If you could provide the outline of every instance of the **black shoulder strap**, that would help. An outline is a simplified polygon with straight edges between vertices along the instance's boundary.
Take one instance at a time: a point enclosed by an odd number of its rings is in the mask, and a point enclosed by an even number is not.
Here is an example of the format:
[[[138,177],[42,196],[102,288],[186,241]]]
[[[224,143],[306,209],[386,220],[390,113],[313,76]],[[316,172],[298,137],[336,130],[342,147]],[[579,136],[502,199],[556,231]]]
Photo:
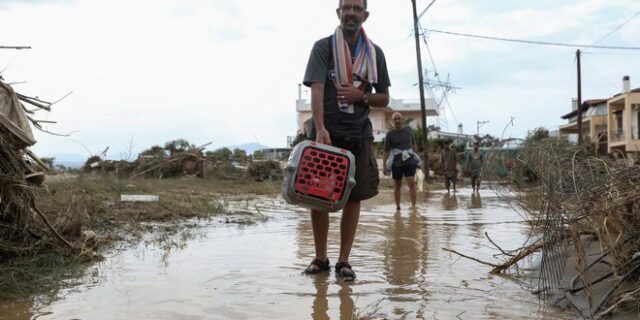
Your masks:
[[[332,62],[333,58],[333,49],[332,45],[333,35],[330,35],[328,38],[329,50],[330,51],[329,53],[330,59]]]

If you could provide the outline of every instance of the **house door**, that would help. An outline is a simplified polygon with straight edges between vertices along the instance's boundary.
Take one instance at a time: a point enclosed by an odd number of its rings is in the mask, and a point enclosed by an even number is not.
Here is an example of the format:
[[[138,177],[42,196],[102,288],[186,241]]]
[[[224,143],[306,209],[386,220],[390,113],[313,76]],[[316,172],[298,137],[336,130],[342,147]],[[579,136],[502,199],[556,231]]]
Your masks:
[[[623,112],[619,111],[615,113],[616,122],[617,124],[617,128],[618,130],[622,130],[623,128],[622,113]]]
[[[636,112],[636,122],[633,128],[632,127],[634,138],[636,140],[640,139],[640,108],[638,108]]]

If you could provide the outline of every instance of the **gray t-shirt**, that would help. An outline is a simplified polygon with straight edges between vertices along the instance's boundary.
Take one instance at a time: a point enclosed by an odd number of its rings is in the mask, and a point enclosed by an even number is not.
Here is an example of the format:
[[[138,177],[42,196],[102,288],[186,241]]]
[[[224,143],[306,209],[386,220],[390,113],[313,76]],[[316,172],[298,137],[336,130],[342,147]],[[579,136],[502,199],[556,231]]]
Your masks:
[[[338,132],[342,134],[353,135],[364,137],[373,137],[371,122],[368,117],[369,111],[369,106],[362,103],[355,103],[355,112],[352,114],[341,112],[338,107],[337,90],[334,85],[335,73],[336,73],[331,52],[331,36],[317,41],[314,45],[309,58],[304,77],[303,84],[310,87],[312,83],[324,83],[324,125],[331,134]],[[376,52],[376,62],[378,74],[378,83],[374,84],[366,83],[364,92],[371,93],[374,87],[377,93],[391,86],[385,59],[383,52],[378,46],[374,44]],[[350,51],[353,55],[356,49],[350,46]],[[354,76],[357,80],[364,81],[356,76]],[[311,132],[315,132],[313,127]]]
[[[405,126],[400,129],[393,129],[387,132],[385,139],[384,148],[385,151],[389,151],[392,149],[398,149],[403,150],[412,149],[412,145],[416,143],[414,137],[411,127]],[[402,161],[402,154],[397,154],[394,159],[394,166],[398,166],[413,165],[417,164],[416,158],[411,157],[405,161]]]

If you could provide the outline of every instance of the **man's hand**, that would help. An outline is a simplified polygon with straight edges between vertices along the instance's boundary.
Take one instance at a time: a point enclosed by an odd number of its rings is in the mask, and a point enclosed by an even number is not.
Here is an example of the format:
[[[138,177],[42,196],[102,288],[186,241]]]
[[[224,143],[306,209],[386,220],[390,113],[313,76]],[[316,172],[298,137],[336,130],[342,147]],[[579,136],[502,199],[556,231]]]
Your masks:
[[[331,145],[332,144],[329,133],[326,129],[327,128],[322,128],[318,130],[317,131],[316,138],[316,142],[324,144]]]
[[[363,96],[364,96],[364,92],[350,84],[347,84],[337,88],[338,99],[340,103],[347,103],[352,104],[358,102],[362,102]]]

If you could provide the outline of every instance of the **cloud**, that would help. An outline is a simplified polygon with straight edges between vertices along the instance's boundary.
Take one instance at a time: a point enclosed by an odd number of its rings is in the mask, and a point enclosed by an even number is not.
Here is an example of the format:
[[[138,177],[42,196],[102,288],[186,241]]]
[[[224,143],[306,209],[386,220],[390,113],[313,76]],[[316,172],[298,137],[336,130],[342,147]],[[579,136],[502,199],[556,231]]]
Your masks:
[[[46,5],[53,4],[60,4],[69,5],[75,2],[72,0],[0,0],[0,10],[14,6],[34,6],[46,4]]]
[[[241,30],[228,28],[221,28],[214,30],[214,32],[217,36],[218,40],[225,41],[238,41],[244,39],[246,36],[245,32]]]
[[[39,113],[36,118],[59,121],[47,129],[62,133],[80,130],[72,137],[99,151],[108,145],[116,155],[131,138],[140,150],[178,138],[184,138],[197,144],[213,141],[211,148],[257,141],[269,146],[284,146],[287,136],[296,133],[295,101],[311,47],[316,40],[330,35],[338,24],[335,1],[304,1],[288,0],[266,1],[235,0],[151,1],[76,1],[0,2],[0,30],[12,30],[3,34],[2,44],[31,45],[34,49],[25,51],[0,51],[0,70],[8,66],[3,75],[8,81],[28,81],[15,87],[19,92],[52,100],[74,91],[49,114]],[[443,81],[449,73],[452,84],[462,88],[448,97],[457,121],[473,132],[477,120],[492,119],[482,130],[499,136],[511,114],[517,118],[514,134],[522,134],[533,127],[557,125],[575,93],[574,48],[540,47],[430,34],[428,40],[432,55]],[[518,2],[504,1],[438,0],[422,20],[422,27],[516,38],[566,42],[593,42],[638,10],[637,0],[533,1]],[[410,2],[369,0],[371,16],[364,25],[372,39],[383,48],[390,70],[393,98],[418,98],[416,58]],[[584,97],[600,97],[617,92],[622,74],[629,74],[640,83],[639,64],[636,52],[606,54],[601,51],[588,50],[584,57]],[[36,152],[84,153],[82,147],[68,139],[37,133]],[[603,44],[633,45],[638,43],[640,20],[636,19],[605,40]],[[432,80],[433,68],[423,43],[422,60]],[[453,117],[447,107],[448,121],[454,129]],[[418,8],[424,8],[430,1],[419,1]]]

